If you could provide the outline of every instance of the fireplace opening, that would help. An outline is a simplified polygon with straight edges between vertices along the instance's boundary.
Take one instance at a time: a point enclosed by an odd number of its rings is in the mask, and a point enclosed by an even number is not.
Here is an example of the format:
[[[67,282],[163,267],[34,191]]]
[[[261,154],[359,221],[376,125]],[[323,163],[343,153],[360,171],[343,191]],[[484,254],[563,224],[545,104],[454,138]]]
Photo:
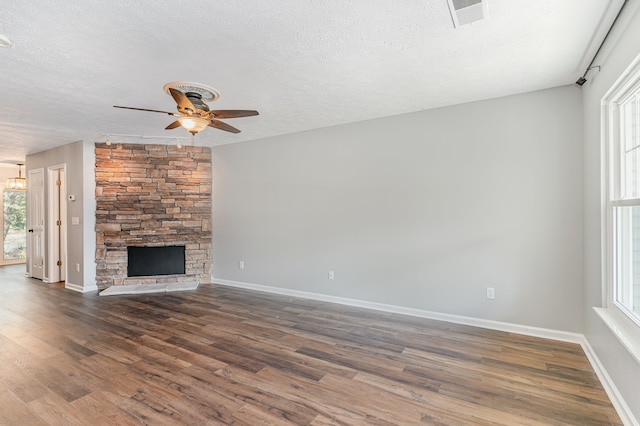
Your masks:
[[[141,246],[129,246],[127,249],[128,258],[127,273],[128,277],[150,276],[157,275],[164,275],[185,274],[185,246],[139,247]]]

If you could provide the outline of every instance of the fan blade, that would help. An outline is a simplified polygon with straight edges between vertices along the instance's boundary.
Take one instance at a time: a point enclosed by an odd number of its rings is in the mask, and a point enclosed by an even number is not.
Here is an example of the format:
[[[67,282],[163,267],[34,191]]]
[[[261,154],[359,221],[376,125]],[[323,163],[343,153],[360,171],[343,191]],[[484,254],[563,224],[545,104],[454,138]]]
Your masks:
[[[214,119],[210,119],[208,126],[222,130],[223,130],[234,133],[240,133],[240,130],[221,121]]]
[[[165,130],[175,129],[176,128],[181,126],[180,122],[178,121],[174,121],[165,128]]]
[[[209,112],[209,114],[215,116],[215,118],[222,119],[232,118],[245,117],[259,115],[258,111],[252,110],[214,110]]]
[[[171,88],[169,88],[170,93],[173,98],[178,105],[180,112],[191,113],[195,112],[197,108],[193,104],[186,96],[185,94],[178,90]]]
[[[119,106],[112,106],[115,108],[119,108],[126,109],[143,111],[154,112],[162,113],[174,116],[178,114],[175,113],[157,110],[149,109],[135,108],[131,107]]]

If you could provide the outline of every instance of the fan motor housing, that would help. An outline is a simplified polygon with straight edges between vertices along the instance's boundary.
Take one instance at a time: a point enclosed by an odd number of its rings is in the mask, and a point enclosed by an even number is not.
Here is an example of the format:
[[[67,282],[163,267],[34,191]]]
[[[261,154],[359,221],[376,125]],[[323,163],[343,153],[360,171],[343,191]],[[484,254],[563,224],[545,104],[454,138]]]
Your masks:
[[[195,107],[201,110],[209,112],[209,108],[208,106],[204,101],[203,103],[202,97],[203,96],[198,93],[194,92],[186,92],[185,95],[192,103]]]

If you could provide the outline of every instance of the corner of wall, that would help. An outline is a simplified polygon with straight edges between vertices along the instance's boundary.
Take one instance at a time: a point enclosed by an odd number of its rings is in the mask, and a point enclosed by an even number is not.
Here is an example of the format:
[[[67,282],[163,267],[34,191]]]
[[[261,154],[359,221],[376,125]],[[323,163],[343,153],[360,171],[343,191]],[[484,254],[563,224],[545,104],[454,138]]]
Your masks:
[[[96,198],[95,193],[96,182],[95,181],[95,147],[93,142],[87,141],[83,141],[82,169],[83,217],[83,240],[84,244],[83,263],[83,281],[82,285],[83,291],[88,291],[97,290],[96,280],[95,255],[96,248],[95,227]]]

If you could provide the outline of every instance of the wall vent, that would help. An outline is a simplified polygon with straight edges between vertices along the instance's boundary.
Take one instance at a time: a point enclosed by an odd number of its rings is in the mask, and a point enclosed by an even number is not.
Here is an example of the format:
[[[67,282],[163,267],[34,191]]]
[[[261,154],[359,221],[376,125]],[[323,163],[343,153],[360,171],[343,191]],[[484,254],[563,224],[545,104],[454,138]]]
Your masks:
[[[453,21],[454,27],[457,27],[475,22],[486,18],[486,0],[447,0]]]

